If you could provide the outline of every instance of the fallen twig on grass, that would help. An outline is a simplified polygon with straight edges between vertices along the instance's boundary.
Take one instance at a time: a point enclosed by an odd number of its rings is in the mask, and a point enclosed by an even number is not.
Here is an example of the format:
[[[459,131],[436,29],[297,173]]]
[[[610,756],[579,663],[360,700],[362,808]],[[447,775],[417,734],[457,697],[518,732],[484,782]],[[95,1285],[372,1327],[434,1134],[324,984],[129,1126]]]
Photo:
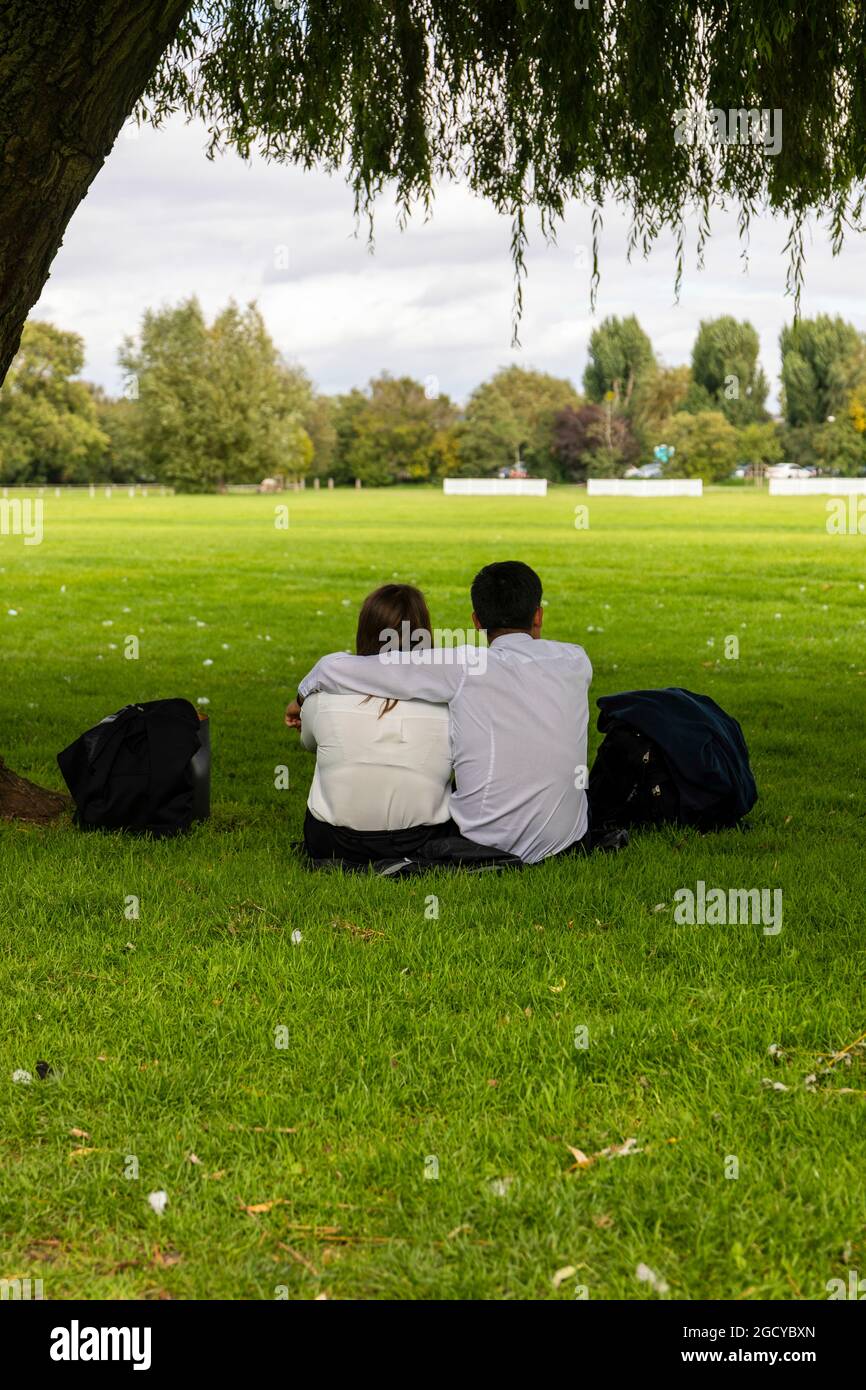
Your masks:
[[[379,938],[384,939],[384,933],[370,928],[364,929],[345,919],[333,919],[331,923],[332,928],[346,932],[355,938],[367,942]]]
[[[850,1053],[853,1049],[866,1040],[866,1032],[864,1032],[845,1047],[836,1053],[831,1055],[827,1063],[828,1070],[837,1062]],[[823,1054],[819,1054],[820,1060],[827,1060]]]
[[[317,1278],[321,1277],[321,1273],[303,1254],[284,1242],[278,1242],[278,1248],[286,1251],[293,1260],[301,1265],[309,1271],[313,1276]]]

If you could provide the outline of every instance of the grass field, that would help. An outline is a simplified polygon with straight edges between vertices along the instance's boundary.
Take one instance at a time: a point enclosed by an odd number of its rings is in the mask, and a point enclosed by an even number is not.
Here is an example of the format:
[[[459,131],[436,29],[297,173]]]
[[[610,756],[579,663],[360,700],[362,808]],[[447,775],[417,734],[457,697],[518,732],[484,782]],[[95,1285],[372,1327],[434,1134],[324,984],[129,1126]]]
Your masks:
[[[866,538],[826,534],[824,501],[712,491],[699,501],[592,500],[589,530],[574,529],[577,489],[556,488],[546,500],[444,498],[427,490],[293,495],[289,530],[274,527],[274,498],[46,497],[43,544],[0,536],[0,749],[18,772],[60,788],[55,752],[125,702],[174,695],[209,699],[214,748],[213,819],[184,839],[165,843],[0,823],[0,1221],[3,1276],[40,1278],[49,1298],[824,1299],[828,1280],[865,1268],[866,1059],[859,1044],[828,1068],[825,1062],[866,1030],[863,917],[866,666]],[[525,558],[545,580],[547,636],[583,643],[596,669],[592,695],[673,683],[710,694],[743,723],[761,795],[748,832],[642,834],[618,857],[540,866],[523,874],[394,882],[307,873],[294,855],[312,763],[282,725],[283,707],[318,654],[351,645],[359,600],[392,575],[423,586],[437,627],[468,626],[468,581],[494,558]],[[783,928],[676,926],[672,909],[676,889],[697,884],[783,889]],[[576,1167],[570,1147],[590,1157],[632,1139],[631,1152]],[[140,636],[139,660],[124,659],[124,637]],[[147,1202],[160,1189],[169,1195],[161,1217]],[[739,637],[739,659],[725,658],[725,637]],[[274,787],[279,765],[290,768],[290,789]],[[658,1275],[658,1285],[635,1277],[641,1262]]]

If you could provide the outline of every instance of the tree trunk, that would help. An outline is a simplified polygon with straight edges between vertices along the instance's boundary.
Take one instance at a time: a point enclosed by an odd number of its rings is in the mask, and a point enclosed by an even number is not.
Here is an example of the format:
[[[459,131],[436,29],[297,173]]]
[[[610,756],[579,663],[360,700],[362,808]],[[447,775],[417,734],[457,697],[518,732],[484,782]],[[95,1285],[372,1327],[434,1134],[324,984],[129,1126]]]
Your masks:
[[[187,0],[19,0],[4,0],[0,22],[0,384],[19,346],[22,325],[42,291],[69,220],[84,197],[191,4]]]
[[[14,818],[39,823],[45,823],[62,815],[71,808],[70,798],[64,794],[45,790],[12,772],[0,758],[0,819]]]
[[[43,289],[69,220],[89,189],[186,12],[192,8],[190,0],[4,0],[0,17],[0,385],[17,351],[24,321]],[[43,822],[61,814],[70,805],[67,796],[41,789],[10,771],[0,758],[0,816]]]

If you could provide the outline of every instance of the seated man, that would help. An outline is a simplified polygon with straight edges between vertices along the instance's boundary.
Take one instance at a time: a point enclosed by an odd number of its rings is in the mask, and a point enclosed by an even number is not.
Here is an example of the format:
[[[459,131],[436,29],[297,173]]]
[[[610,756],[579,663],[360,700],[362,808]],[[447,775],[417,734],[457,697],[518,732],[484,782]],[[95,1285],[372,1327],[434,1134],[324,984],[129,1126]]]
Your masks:
[[[462,835],[478,843],[513,853],[529,864],[576,847],[589,848],[587,799],[584,791],[591,664],[581,646],[542,639],[541,580],[529,566],[515,560],[486,565],[472,583],[473,624],[487,634],[489,648],[428,649],[377,656],[330,655],[320,660],[299,687],[298,701],[287,707],[286,723],[300,728],[300,703],[313,692],[372,694],[382,697],[448,703],[456,788],[450,796],[450,814]]]

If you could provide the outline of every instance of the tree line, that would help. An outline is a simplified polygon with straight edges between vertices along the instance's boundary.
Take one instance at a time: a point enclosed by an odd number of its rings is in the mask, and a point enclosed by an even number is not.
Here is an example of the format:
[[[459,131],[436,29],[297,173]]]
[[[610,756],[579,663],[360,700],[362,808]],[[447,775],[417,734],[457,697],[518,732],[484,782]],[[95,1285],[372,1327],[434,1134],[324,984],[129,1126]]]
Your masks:
[[[664,365],[635,316],[606,318],[591,334],[581,391],[568,379],[512,364],[475,389],[461,408],[439,389],[437,380],[380,374],[362,388],[331,396],[318,392],[302,367],[283,360],[256,305],[229,304],[209,323],[195,297],[174,306],[145,312],[138,331],[120,346],[123,392],[116,399],[79,377],[85,361],[82,337],[44,322],[29,321],[0,396],[0,479],[4,484],[154,481],[185,491],[213,491],[234,483],[259,483],[264,477],[325,478],[371,486],[428,482],[447,476],[490,476],[515,466],[554,481],[581,482],[588,476],[614,476],[652,459],[657,445],[674,449],[664,474],[724,481],[738,465],[770,464],[785,459],[852,476],[866,468],[866,337],[838,316],[801,319],[781,330],[781,417],[772,419],[766,407],[769,384],[760,363],[758,334],[751,324],[726,315],[701,322],[687,367]]]

